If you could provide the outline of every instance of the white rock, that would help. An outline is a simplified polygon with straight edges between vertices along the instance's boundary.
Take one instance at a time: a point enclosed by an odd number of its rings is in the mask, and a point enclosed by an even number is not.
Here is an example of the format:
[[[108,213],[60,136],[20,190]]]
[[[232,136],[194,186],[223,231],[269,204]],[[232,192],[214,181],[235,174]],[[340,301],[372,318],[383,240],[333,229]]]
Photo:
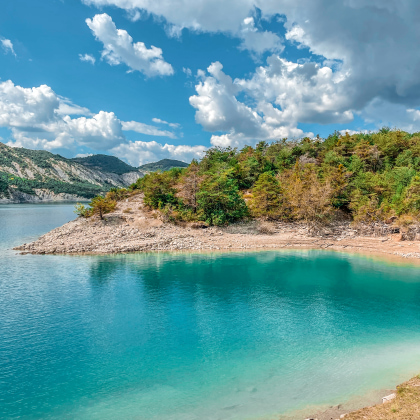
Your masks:
[[[382,398],[382,402],[385,403],[386,403],[396,398],[396,394],[394,393],[392,394],[391,394]]]

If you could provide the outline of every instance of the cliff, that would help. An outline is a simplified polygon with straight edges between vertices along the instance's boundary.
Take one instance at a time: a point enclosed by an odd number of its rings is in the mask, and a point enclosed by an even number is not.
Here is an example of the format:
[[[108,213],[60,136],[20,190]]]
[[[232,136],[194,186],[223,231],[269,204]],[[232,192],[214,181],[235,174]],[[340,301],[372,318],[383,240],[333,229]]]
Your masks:
[[[115,173],[112,165],[108,165],[107,172],[91,165],[85,165],[76,159],[67,159],[59,155],[44,151],[39,151],[20,148],[12,148],[0,142],[0,203],[36,202],[41,201],[75,201],[83,199],[89,199],[114,187],[125,187],[131,184],[144,175],[144,172],[128,166],[129,171],[120,171],[125,163],[114,157],[108,157],[113,164],[117,163]]]

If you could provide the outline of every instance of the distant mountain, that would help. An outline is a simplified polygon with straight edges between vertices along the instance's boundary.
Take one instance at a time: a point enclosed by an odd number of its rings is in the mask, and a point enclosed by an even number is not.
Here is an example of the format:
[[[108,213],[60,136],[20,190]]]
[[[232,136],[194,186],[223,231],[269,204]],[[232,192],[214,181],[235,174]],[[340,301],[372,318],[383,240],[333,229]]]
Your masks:
[[[81,164],[87,167],[95,169],[106,172],[109,172],[121,175],[127,173],[137,171],[137,169],[131,166],[114,156],[107,155],[101,154],[94,155],[85,157],[74,158],[70,160]]]
[[[178,160],[164,159],[154,163],[150,163],[143,165],[138,168],[140,171],[147,172],[162,171],[166,171],[174,167],[185,168],[189,166],[190,165],[186,163]]]
[[[72,201],[90,198],[107,191],[113,187],[125,187],[135,182],[140,177],[144,176],[144,173],[126,164],[117,158],[112,156],[99,155],[80,159],[67,159],[59,155],[45,151],[33,150],[22,148],[12,148],[0,142],[0,203],[20,202],[55,201],[67,200]]]

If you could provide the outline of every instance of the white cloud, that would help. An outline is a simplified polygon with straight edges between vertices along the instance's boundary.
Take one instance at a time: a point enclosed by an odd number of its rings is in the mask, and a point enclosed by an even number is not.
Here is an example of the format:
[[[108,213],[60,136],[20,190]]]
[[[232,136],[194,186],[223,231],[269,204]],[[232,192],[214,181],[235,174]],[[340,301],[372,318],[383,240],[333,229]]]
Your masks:
[[[93,154],[91,153],[82,153],[78,154],[74,157],[79,158],[83,158],[93,156]]]
[[[138,122],[132,121],[130,122],[122,122],[124,132],[125,131],[133,131],[144,134],[148,135],[157,136],[168,137],[174,139],[178,138],[174,133],[166,130],[161,130],[157,127]]]
[[[63,97],[59,97],[59,107],[54,111],[59,115],[63,115],[61,116],[70,115],[78,115],[91,116],[93,115],[88,108],[82,107],[74,104],[68,99]]]
[[[32,88],[23,88],[19,86],[15,86],[11,80],[0,83],[0,126],[12,128],[37,127],[44,125],[56,120],[56,112],[59,108],[60,104],[60,99],[50,87],[46,85]]]
[[[272,56],[268,61],[268,66],[258,68],[252,78],[233,80],[222,71],[222,65],[218,62],[214,63],[207,69],[209,74],[202,79],[196,86],[197,95],[190,97],[190,103],[196,110],[196,122],[202,125],[205,130],[212,132],[221,132],[222,134],[212,136],[211,144],[221,146],[242,146],[246,144],[254,144],[261,140],[269,141],[286,137],[293,138],[313,134],[304,132],[297,127],[299,121],[309,122],[319,119],[334,119],[338,122],[350,121],[353,116],[346,109],[345,97],[340,94],[340,90],[330,70],[312,64],[312,63],[300,65]],[[238,100],[238,95],[246,95],[248,104]]]
[[[311,112],[310,108],[314,103],[310,80],[306,81],[305,91],[309,93],[309,101],[307,105],[303,92],[296,107],[295,116],[299,112],[309,119],[313,115],[316,123],[330,123],[349,119],[352,112],[362,112],[374,99],[412,109],[420,106],[420,55],[412,52],[418,50],[420,7],[418,0],[395,1],[391,0],[311,0],[180,0],[162,1],[140,0],[82,0],[88,4],[99,6],[116,6],[129,11],[140,11],[153,14],[166,21],[165,25],[171,25],[179,32],[183,27],[195,31],[228,33],[242,40],[242,47],[255,52],[281,48],[279,40],[268,33],[255,30],[257,26],[252,16],[256,16],[255,9],[259,10],[263,20],[286,16],[282,21],[286,28],[286,41],[300,48],[307,48],[323,62],[325,70],[317,72],[320,78],[324,73],[328,78],[328,66],[335,75],[335,84],[341,76],[340,87],[333,95],[334,84],[328,83],[328,91],[320,97],[320,104],[316,103],[315,111]],[[329,100],[338,101],[340,106],[336,114],[327,104]],[[314,87],[314,92],[321,90],[319,80]],[[400,114],[404,124],[407,112]],[[348,96],[341,102],[337,96],[343,96]],[[293,109],[287,97],[289,112]],[[303,105],[302,113],[296,109]],[[290,95],[290,91],[286,89],[285,95]],[[347,109],[342,108],[347,101]],[[323,107],[326,111],[320,112]]]
[[[4,39],[0,39],[1,44],[3,49],[5,52],[6,53],[10,52],[11,53],[16,57],[16,53],[15,53],[13,44],[11,40],[3,38]]]
[[[192,70],[190,68],[186,68],[184,66],[182,70],[185,75],[186,73],[187,78],[193,77],[192,76]]]
[[[122,63],[126,64],[132,71],[138,71],[149,77],[158,76],[165,76],[174,74],[172,66],[163,59],[162,50],[154,46],[148,49],[143,42],[133,42],[133,38],[124,30],[116,28],[115,24],[110,16],[106,14],[95,15],[93,19],[86,19],[87,24],[97,39],[104,44],[104,49],[102,52],[102,58],[106,60],[110,65],[118,65]]]
[[[152,121],[158,124],[164,124],[169,126],[173,128],[179,128],[181,127],[179,123],[170,123],[166,121],[162,120],[158,118],[153,118]]]
[[[107,6],[116,6],[128,11],[144,11],[165,18],[169,23],[177,28],[187,28],[192,30],[216,32],[221,31],[225,32],[234,30],[235,31],[239,29],[241,22],[254,10],[254,1],[250,0],[203,0],[199,1],[193,0],[168,0],[164,1],[142,0],[81,0],[86,4],[100,7]]]
[[[126,10],[130,16],[140,16],[140,11],[145,11],[159,17],[163,17],[168,22],[167,31],[170,36],[180,37],[183,28],[201,32],[226,32],[242,39],[240,48],[248,50],[256,54],[260,54],[266,51],[279,51],[283,49],[280,37],[271,31],[260,31],[255,25],[254,18],[250,17],[260,5],[251,0],[202,0],[198,2],[194,0],[174,0],[162,2],[147,0],[81,0],[86,4],[98,6],[116,6]]]
[[[193,159],[200,159],[207,148],[203,146],[196,146],[161,144],[154,141],[146,142],[140,141],[136,141],[126,144],[122,144],[110,150],[111,153],[126,160],[131,166],[139,166],[145,163],[160,160],[166,158],[176,159],[189,162]]]
[[[283,45],[280,37],[274,33],[269,31],[259,31],[255,24],[254,17],[246,17],[242,23],[239,35],[242,40],[240,47],[243,50],[248,50],[258,55],[259,55],[267,51],[280,52],[284,50],[284,45]]]
[[[94,56],[90,54],[79,54],[79,57],[80,61],[85,62],[87,62],[93,65],[95,64],[96,60]]]
[[[14,85],[12,81],[0,82],[0,127],[5,127],[11,130],[13,140],[7,143],[12,146],[49,150],[60,149],[76,150],[77,146],[85,146],[95,150],[109,150],[125,144],[131,144],[124,134],[124,130],[132,130],[146,135],[176,138],[175,134],[166,130],[161,130],[157,127],[134,121],[128,122],[123,122],[112,112],[99,111],[97,114],[93,114],[87,109],[74,104],[69,99],[58,96],[47,84],[32,88],[25,88]],[[188,156],[188,146],[180,146],[164,145],[161,152],[169,156],[171,152],[177,157],[181,152]],[[159,143],[151,142],[153,151],[159,150]],[[72,119],[72,115],[80,116]],[[148,141],[140,144],[147,145]]]

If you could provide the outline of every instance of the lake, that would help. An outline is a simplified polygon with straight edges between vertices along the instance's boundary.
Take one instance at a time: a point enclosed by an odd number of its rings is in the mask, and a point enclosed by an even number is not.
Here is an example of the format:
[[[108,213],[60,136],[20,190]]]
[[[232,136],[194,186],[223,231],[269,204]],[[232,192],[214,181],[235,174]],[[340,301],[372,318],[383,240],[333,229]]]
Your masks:
[[[34,205],[0,205],[0,419],[171,419],[175,420],[232,419],[270,419],[283,413],[318,404],[336,404],[374,389],[390,388],[420,372],[420,268],[413,265],[397,265],[353,255],[316,251],[275,251],[195,254],[139,254],[108,256],[43,256],[19,255],[10,248],[33,239],[74,218],[73,206],[68,204]]]

